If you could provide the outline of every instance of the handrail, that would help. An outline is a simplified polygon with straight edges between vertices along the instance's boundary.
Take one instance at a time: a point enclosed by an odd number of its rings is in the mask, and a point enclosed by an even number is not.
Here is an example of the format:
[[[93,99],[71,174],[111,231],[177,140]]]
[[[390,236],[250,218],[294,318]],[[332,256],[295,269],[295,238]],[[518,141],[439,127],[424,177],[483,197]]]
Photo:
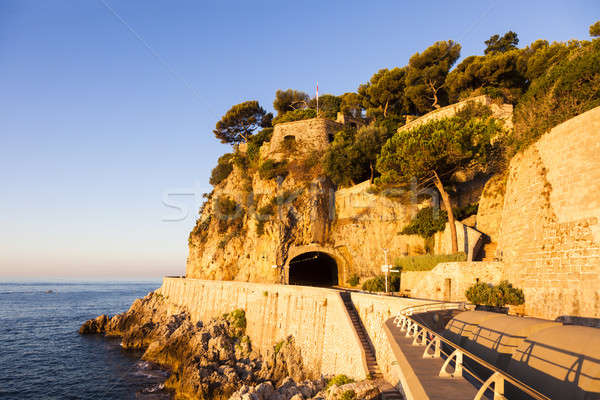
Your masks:
[[[415,341],[424,331],[427,335],[423,335],[423,344],[427,344],[427,336],[432,335],[430,343],[437,340],[446,344],[455,350],[460,352],[480,365],[493,372],[491,379],[499,377],[515,386],[516,388],[538,400],[551,400],[550,398],[539,392],[506,372],[499,369],[493,365],[477,356],[460,346],[442,336],[436,332],[425,326],[411,317],[414,312],[412,309],[417,309],[423,307],[428,308],[437,305],[439,310],[447,309],[451,305],[466,305],[463,303],[430,303],[406,307],[400,311],[394,322],[399,326],[398,318],[401,316],[410,320],[412,325],[409,329],[409,334],[411,329],[414,330]],[[472,372],[461,366],[471,375],[481,382],[486,384]],[[411,327],[413,326],[421,328],[421,333]],[[447,357],[451,356],[442,351]],[[442,369],[444,371],[445,365]]]

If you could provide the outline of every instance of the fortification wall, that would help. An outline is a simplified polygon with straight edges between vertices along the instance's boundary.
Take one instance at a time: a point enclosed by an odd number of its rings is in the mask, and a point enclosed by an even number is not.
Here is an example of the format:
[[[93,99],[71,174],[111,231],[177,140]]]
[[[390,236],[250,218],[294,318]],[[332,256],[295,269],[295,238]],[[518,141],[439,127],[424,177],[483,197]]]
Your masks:
[[[526,314],[552,319],[560,316],[573,315],[600,318],[600,106],[561,124],[543,136],[534,144],[511,160],[503,206],[497,253],[506,264],[506,277],[515,285],[524,289],[526,300]]]
[[[453,117],[458,112],[466,106],[469,102],[473,102],[489,106],[492,111],[494,117],[503,121],[504,125],[507,129],[512,129],[513,125],[512,121],[513,107],[511,104],[497,104],[489,97],[485,95],[481,95],[444,107],[438,109],[428,113],[406,124],[398,129],[398,131],[410,130],[428,122],[439,119]]]
[[[241,282],[213,281],[165,277],[159,291],[169,303],[170,312],[177,313],[186,310],[194,321],[206,320],[240,308],[246,310],[247,332],[253,347],[263,354],[272,350],[278,342],[292,334],[301,351],[305,367],[315,375],[324,374],[344,374],[359,379],[365,378],[368,372],[359,339],[354,330],[349,316],[337,291],[329,289]]]
[[[294,137],[296,149],[300,151],[325,150],[331,141],[329,135],[332,135],[343,128],[343,125],[332,120],[321,118],[310,119],[278,124],[275,125],[271,141],[269,147],[268,155],[285,152],[288,146],[284,141],[286,137]]]

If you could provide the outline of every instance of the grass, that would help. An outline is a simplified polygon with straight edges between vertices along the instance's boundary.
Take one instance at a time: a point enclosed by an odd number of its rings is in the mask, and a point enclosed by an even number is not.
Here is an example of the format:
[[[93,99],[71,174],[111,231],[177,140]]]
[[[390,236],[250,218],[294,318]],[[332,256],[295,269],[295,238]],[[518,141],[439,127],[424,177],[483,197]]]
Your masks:
[[[449,262],[466,261],[467,257],[465,252],[458,253],[449,255],[429,255],[431,254],[423,255],[402,257],[396,259],[394,264],[395,268],[401,269],[403,271],[428,271],[433,269],[438,263]]]
[[[354,382],[354,380],[343,374],[341,374],[335,376],[329,380],[327,384],[327,388],[328,388],[334,385],[339,386]]]

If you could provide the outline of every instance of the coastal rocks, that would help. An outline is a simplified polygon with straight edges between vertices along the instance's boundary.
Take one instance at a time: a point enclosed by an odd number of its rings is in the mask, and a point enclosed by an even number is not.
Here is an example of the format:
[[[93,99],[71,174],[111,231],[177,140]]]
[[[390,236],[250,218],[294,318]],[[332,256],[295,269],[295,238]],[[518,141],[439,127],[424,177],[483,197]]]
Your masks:
[[[105,333],[109,320],[108,316],[103,314],[94,319],[88,320],[80,327],[79,332],[81,334],[92,334]]]
[[[353,400],[373,400],[379,397],[380,391],[377,385],[371,381],[363,381],[354,383],[350,383],[338,386],[336,384],[326,389],[326,380],[322,378],[318,380],[308,380],[297,384],[292,378],[286,378],[280,385],[276,387],[270,382],[265,382],[255,386],[244,385],[229,397],[229,400]]]
[[[367,380],[363,381],[350,383],[339,386],[334,385],[325,392],[324,400],[336,400],[361,399],[368,400],[377,399],[381,393],[375,382]]]
[[[272,352],[268,353],[265,357],[261,371],[261,375],[263,378],[274,382],[278,385],[282,384],[288,377],[298,382],[306,379],[310,377],[308,373],[304,370],[300,350],[296,345],[293,337],[289,336],[286,340],[278,343],[274,348]]]
[[[291,384],[293,378],[300,382],[308,378],[302,366],[302,356],[292,337],[280,342],[263,360],[260,355],[253,351],[249,338],[245,334],[246,323],[244,310],[236,310],[217,319],[194,323],[183,309],[173,315],[162,295],[158,293],[151,293],[142,299],[135,300],[128,312],[110,317],[103,315],[85,322],[78,331],[82,334],[102,334],[122,337],[121,346],[125,349],[145,350],[142,359],[168,368],[171,373],[165,383],[165,387],[174,391],[177,397],[190,398],[226,398],[242,386],[251,387],[259,386],[258,393],[269,392],[269,385],[279,385],[289,398],[299,394],[307,398],[321,387],[317,384],[299,385]]]
[[[298,384],[292,379],[288,377],[277,387],[268,381],[255,386],[243,385],[239,390],[232,394],[229,400],[298,400],[313,399],[325,387],[325,380],[305,381]]]

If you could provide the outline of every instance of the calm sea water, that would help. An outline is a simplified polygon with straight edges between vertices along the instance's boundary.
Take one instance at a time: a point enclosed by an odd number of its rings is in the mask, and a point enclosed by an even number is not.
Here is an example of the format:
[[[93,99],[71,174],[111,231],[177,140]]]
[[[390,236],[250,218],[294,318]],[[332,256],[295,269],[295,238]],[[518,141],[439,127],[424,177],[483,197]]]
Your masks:
[[[52,282],[0,283],[0,399],[167,399],[169,395],[160,389],[167,373],[141,360],[139,353],[125,351],[120,348],[119,339],[108,339],[98,335],[81,336],[77,332],[80,325],[86,320],[104,313],[112,315],[127,310],[134,300],[159,287],[160,281],[143,283],[101,282],[56,283]]]

